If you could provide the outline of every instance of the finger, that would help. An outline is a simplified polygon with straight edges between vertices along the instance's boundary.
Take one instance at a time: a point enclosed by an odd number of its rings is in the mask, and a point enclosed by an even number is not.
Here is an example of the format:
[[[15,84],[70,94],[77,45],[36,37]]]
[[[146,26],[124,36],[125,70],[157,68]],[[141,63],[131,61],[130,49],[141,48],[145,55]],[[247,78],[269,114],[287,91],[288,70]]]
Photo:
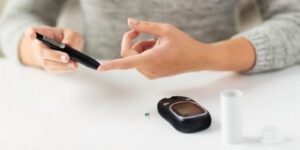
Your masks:
[[[128,25],[133,29],[139,32],[141,32],[158,36],[165,36],[166,31],[169,31],[172,26],[167,24],[156,23],[152,22],[141,21],[131,18],[129,18],[128,21]]]
[[[143,58],[144,57],[139,55],[135,55],[133,56],[132,56],[124,58],[117,59],[102,63],[98,70],[99,72],[110,71],[108,70],[123,69],[121,70],[127,69],[136,68],[139,63]]]
[[[149,50],[149,49],[153,48],[156,43],[156,39],[150,39],[152,40],[140,41],[138,42],[132,46],[132,49],[136,50],[137,53],[141,53],[145,51],[145,50]]]
[[[150,50],[156,43],[156,41],[154,40],[148,40],[146,41],[140,41],[135,44],[130,48],[125,50],[123,50],[122,57],[126,57],[136,55],[142,53],[147,50]]]
[[[129,52],[132,45],[132,42],[139,34],[140,33],[134,30],[131,30],[125,33],[124,34],[122,39],[121,50],[121,56],[123,57],[127,56],[128,51]]]
[[[70,61],[70,58],[68,54],[60,51],[55,51],[57,50],[50,49],[45,45],[39,41],[38,40],[34,40],[32,46],[33,50],[34,49],[37,53],[38,51],[39,57],[42,59],[40,60],[47,59],[58,62],[66,63]]]
[[[64,37],[62,41],[62,43],[66,44],[78,50],[81,50],[83,48],[84,42],[84,41],[81,34],[77,32],[75,32],[71,30],[64,30]]]
[[[57,40],[62,40],[63,38],[63,34],[61,29],[55,28],[44,26],[39,26],[37,27],[30,27],[26,30],[25,35],[29,37],[33,40],[36,38],[36,33],[39,33],[47,36],[51,38],[53,38]]]
[[[131,30],[125,33],[124,34],[122,39],[122,43],[121,45],[122,49],[129,49],[131,46],[132,41],[139,35],[139,32],[138,32],[134,30]]]
[[[47,48],[43,48],[41,53],[43,58],[46,59],[58,62],[64,63],[68,63],[70,60],[70,58],[68,54],[60,51],[51,50]]]
[[[73,70],[77,69],[78,66],[76,65],[78,64],[73,61],[71,61],[67,63],[62,63],[46,59],[43,60],[43,65],[42,65],[45,70],[67,70],[65,71]]]

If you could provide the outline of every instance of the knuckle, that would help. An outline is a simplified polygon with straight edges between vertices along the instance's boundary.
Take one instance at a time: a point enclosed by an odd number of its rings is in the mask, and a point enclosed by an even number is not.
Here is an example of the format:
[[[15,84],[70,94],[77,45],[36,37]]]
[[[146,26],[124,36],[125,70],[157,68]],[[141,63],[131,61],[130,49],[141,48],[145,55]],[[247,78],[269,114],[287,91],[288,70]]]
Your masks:
[[[143,25],[143,29],[147,31],[151,30],[151,24],[147,23],[144,23]]]
[[[173,25],[169,24],[164,24],[163,27],[163,33],[165,34],[169,34],[173,31],[175,27]]]

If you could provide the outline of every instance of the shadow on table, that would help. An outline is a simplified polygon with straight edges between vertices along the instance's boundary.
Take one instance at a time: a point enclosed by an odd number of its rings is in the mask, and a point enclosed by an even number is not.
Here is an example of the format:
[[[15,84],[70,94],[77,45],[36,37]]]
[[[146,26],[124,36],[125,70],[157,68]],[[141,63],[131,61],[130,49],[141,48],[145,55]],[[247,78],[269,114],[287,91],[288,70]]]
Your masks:
[[[69,80],[73,80],[75,81],[77,85],[85,87],[81,93],[82,98],[89,101],[95,101],[93,102],[100,101],[122,101],[127,97],[131,97],[135,94],[134,91],[129,88],[124,83],[120,83],[116,81],[110,79],[109,81],[106,76],[102,76],[98,73],[93,70],[83,70],[85,71],[79,70],[79,72],[73,75],[71,79]],[[111,99],[96,99],[100,97],[106,97]],[[126,101],[131,101],[131,99],[126,99]],[[84,76],[84,78],[81,77]]]

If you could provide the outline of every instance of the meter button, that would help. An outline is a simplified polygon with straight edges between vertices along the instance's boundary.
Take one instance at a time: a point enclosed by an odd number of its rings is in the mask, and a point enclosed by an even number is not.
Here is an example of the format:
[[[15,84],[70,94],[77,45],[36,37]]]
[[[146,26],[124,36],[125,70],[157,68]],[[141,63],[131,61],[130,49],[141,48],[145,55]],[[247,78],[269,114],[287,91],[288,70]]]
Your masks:
[[[166,102],[162,104],[165,106],[171,104],[168,102]]]

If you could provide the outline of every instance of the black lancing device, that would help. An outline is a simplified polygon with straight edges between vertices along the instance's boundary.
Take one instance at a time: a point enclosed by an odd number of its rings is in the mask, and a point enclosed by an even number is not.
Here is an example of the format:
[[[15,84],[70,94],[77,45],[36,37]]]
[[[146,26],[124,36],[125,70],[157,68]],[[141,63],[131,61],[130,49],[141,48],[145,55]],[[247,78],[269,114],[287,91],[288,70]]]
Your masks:
[[[91,57],[84,54],[79,51],[74,49],[71,47],[67,45],[50,38],[44,35],[37,33],[36,34],[36,39],[37,39],[48,46],[49,48],[67,53],[70,57],[73,60],[82,64],[87,67],[97,70],[97,69],[100,65],[100,63]]]

